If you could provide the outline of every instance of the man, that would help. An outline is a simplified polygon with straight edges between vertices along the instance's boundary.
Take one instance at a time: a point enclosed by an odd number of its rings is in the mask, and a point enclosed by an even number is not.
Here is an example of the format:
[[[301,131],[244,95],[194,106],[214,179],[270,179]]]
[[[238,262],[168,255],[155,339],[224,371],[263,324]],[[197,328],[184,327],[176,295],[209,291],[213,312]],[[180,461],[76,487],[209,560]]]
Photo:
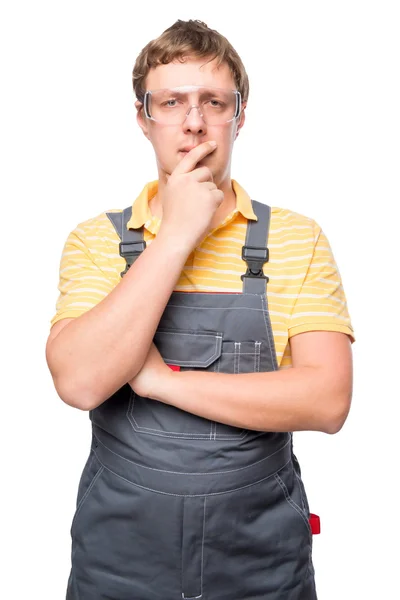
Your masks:
[[[298,463],[292,448],[292,432],[304,430],[338,433],[348,414],[352,392],[351,343],[354,339],[340,277],[326,237],[313,219],[252,200],[229,173],[234,142],[244,124],[249,86],[242,60],[225,38],[199,21],[178,21],[139,53],[133,74],[138,124],[155,150],[159,179],[146,185],[131,208],[111,210],[81,224],[67,237],[60,268],[60,295],[45,352],[58,395],[71,406],[90,411],[94,439],[82,474],[72,528],[72,563],[67,600],[145,600],[191,598],[210,600],[311,600],[316,599],[309,506]]]

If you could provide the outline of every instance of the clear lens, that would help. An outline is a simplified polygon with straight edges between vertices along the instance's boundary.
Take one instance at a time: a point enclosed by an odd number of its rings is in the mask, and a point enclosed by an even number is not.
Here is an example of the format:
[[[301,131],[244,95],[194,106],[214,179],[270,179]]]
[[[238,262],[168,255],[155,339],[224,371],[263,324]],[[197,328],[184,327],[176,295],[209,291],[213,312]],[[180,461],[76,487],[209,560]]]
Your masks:
[[[208,124],[222,124],[231,121],[240,114],[240,92],[208,87],[186,86],[178,88],[150,91],[146,93],[145,102],[145,108],[147,117],[163,124],[177,125],[182,124],[190,112],[197,109],[204,120]]]

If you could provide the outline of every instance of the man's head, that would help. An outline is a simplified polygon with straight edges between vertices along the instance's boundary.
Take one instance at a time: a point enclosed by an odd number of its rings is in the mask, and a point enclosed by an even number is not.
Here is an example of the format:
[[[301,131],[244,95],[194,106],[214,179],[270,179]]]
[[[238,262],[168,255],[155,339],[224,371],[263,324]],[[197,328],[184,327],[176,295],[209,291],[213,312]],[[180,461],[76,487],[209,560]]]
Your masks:
[[[214,140],[218,143],[217,150],[200,161],[211,169],[217,185],[229,177],[233,144],[244,122],[244,112],[249,92],[248,78],[241,59],[226,38],[200,21],[178,21],[145,46],[138,57],[133,70],[133,87],[137,100],[138,122],[144,134],[151,142],[155,151],[160,179],[170,174],[184,155],[180,150],[195,146],[205,141]]]

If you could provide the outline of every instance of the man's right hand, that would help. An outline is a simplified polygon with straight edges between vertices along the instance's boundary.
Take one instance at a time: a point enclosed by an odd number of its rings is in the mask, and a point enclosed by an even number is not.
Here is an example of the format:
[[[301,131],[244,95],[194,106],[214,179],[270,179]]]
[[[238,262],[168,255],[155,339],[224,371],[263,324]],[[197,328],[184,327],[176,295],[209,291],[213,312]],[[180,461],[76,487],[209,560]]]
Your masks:
[[[182,243],[189,253],[201,242],[210,230],[211,223],[216,211],[223,201],[224,193],[214,184],[211,170],[205,166],[195,168],[198,162],[216,149],[210,142],[204,142],[187,153],[175,168],[169,178],[163,192],[162,203],[163,216],[160,233],[174,237]]]

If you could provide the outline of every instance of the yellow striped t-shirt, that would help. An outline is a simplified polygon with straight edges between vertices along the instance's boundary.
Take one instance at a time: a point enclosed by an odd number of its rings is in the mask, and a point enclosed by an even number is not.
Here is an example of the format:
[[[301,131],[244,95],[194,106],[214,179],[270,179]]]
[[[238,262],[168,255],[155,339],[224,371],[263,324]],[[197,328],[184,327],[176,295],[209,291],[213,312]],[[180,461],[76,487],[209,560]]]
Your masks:
[[[327,238],[314,220],[286,209],[271,206],[271,219],[268,239],[269,261],[264,267],[264,273],[270,278],[267,284],[267,297],[279,368],[291,367],[289,338],[299,333],[318,330],[342,332],[349,335],[352,342],[355,340],[339,271]],[[98,304],[121,280],[120,273],[125,267],[125,261],[119,254],[119,237],[105,212],[121,212],[120,208],[109,210],[79,224],[69,235],[64,246],[60,263],[59,295],[56,305],[56,313],[51,320],[51,325],[64,318],[78,317]],[[253,211],[249,194],[232,178],[232,187],[236,195],[236,207],[219,226],[215,228],[189,256],[174,291],[195,292],[241,292],[243,284],[240,277],[247,269],[241,257],[241,249],[244,244],[248,219],[258,219]],[[157,234],[162,220],[150,213],[149,202],[157,192],[158,180],[146,184],[134,203],[128,227],[138,228],[144,225],[144,239],[148,246]]]

